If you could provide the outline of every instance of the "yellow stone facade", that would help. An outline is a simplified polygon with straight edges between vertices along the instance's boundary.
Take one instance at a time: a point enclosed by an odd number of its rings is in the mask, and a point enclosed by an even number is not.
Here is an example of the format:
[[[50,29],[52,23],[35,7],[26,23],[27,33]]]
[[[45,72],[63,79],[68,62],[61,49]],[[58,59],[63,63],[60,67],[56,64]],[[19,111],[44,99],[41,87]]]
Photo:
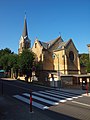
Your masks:
[[[66,42],[63,41],[61,37],[60,37],[56,38],[56,39],[46,43],[44,42],[42,42],[37,39],[36,39],[32,48],[32,51],[36,54],[37,58],[36,59],[38,62],[41,61],[43,66],[42,69],[42,70],[47,71],[59,71],[61,75],[62,73],[62,75],[65,74],[63,75],[74,74],[80,74],[80,66],[78,52],[72,40],[71,39]]]

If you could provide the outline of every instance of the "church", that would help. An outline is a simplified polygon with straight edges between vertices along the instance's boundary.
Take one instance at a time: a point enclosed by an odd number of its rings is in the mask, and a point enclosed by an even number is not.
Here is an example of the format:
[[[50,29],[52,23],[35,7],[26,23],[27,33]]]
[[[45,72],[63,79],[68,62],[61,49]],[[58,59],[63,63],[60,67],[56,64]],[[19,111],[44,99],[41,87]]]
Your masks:
[[[64,76],[80,74],[80,69],[79,54],[77,49],[74,44],[72,39],[70,39],[66,41],[63,40],[61,36],[59,36],[56,38],[47,42],[42,41],[37,39],[35,40],[33,45],[31,49],[31,42],[28,36],[28,32],[27,25],[26,16],[24,19],[24,27],[23,32],[20,39],[19,44],[18,54],[22,53],[23,49],[27,49],[27,48],[31,50],[35,53],[36,57],[36,62],[40,63],[39,75],[38,79],[42,80],[43,81],[53,81],[51,80],[57,81],[61,79],[61,76]]]

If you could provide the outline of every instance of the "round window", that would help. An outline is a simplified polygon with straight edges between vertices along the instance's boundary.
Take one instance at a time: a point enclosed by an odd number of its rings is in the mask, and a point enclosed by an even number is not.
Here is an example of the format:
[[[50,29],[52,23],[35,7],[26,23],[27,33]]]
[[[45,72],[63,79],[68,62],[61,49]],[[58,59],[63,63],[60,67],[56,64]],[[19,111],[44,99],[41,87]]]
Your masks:
[[[69,54],[70,61],[72,61],[73,63],[74,59],[74,55],[73,51],[70,51]]]

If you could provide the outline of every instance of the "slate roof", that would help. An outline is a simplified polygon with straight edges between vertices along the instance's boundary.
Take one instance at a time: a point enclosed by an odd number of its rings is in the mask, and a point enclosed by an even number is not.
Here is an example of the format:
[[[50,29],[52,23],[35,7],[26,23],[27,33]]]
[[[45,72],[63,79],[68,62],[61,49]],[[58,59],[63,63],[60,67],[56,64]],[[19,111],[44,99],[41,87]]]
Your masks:
[[[71,42],[74,43],[72,41],[72,39],[70,39],[67,41],[65,43],[61,37],[59,37],[57,38],[46,43],[46,42],[39,41],[40,45],[45,49],[50,49],[58,39],[60,39],[59,46],[55,47],[54,50],[54,51],[61,50],[65,47],[69,47],[68,46]],[[77,50],[74,44],[73,44],[74,46],[76,50]]]
[[[48,44],[44,42],[40,41],[39,42],[41,45],[42,46],[46,49],[48,48]]]
[[[70,43],[71,39],[65,42],[60,42],[59,46],[57,46],[59,47],[55,49],[55,51],[63,49],[65,47]]]
[[[55,39],[48,42],[47,43],[49,44],[49,48],[58,40],[60,39],[61,42],[59,43],[63,42],[63,40],[60,35],[59,37]]]
[[[24,20],[24,27],[22,35],[24,38],[27,37],[28,37],[28,33],[27,26],[26,17]]]
[[[72,42],[73,43],[72,39],[69,39],[69,40],[65,42],[61,42],[58,48],[55,49],[55,51],[63,49],[64,47],[68,47],[68,45]],[[78,51],[75,46],[74,44],[73,44],[76,50]]]
[[[61,37],[59,37],[55,39],[48,42],[45,42],[39,41],[40,45],[44,47],[42,48],[48,49],[59,39],[61,39],[61,44],[62,42],[63,41]]]
[[[58,45],[60,46],[56,49],[62,49],[62,46],[63,48],[66,44],[66,42],[62,42]]]

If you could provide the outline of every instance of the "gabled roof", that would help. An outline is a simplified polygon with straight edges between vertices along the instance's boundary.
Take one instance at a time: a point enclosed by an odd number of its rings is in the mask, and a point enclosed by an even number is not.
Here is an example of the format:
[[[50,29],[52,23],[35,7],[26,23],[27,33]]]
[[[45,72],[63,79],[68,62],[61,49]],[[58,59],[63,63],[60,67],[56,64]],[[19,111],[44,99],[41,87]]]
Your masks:
[[[44,42],[37,40],[44,49],[48,49],[49,50],[59,39],[60,41],[59,42],[59,46],[57,46],[54,48],[54,52],[55,51],[61,50],[68,47],[71,42],[72,42],[73,45],[76,50],[77,51],[78,51],[75,46],[72,40],[73,39],[70,39],[67,41],[65,43],[61,37],[59,37],[57,38],[46,43],[47,42]]]
[[[49,49],[59,40],[61,40],[61,44],[63,41],[61,37],[59,37],[55,39],[48,42],[43,42],[38,40],[38,41],[43,48],[45,49]]]
[[[76,50],[77,51],[78,51],[75,46],[72,40],[73,39],[70,39],[66,42],[65,47],[69,47],[67,46],[72,42],[73,45]]]
[[[55,49],[55,51],[63,49],[65,46],[65,48],[69,46],[68,45],[72,42],[75,49],[78,51],[75,46],[72,40],[73,39],[69,39],[69,40],[65,42],[61,42],[59,45],[59,47]]]
[[[48,48],[52,47],[59,39],[61,43],[62,41],[63,43],[63,40],[60,35],[59,37],[55,39],[48,42],[47,42],[49,46]]]
[[[44,48],[47,49],[48,48],[48,44],[44,42],[40,41],[39,40],[40,45]]]
[[[65,46],[66,42],[62,42],[58,45],[60,46],[56,49],[61,49]]]

